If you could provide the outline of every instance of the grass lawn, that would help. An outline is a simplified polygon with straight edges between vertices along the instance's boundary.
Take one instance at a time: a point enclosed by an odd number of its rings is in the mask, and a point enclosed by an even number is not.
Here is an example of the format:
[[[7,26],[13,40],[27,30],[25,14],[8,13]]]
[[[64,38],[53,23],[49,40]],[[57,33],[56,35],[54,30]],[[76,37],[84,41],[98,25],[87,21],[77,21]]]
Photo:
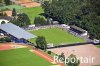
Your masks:
[[[8,6],[4,6],[0,7],[0,11],[2,9],[6,9],[7,8],[11,10],[14,8],[17,10],[25,8],[25,7],[18,5],[10,5]]]
[[[7,8],[11,10],[14,8],[17,10],[15,11],[18,11],[20,13],[26,13],[30,19],[31,20],[31,24],[34,24],[34,20],[36,16],[37,18],[39,16],[45,18],[39,14],[43,13],[44,13],[44,12],[41,6],[28,8],[18,5],[8,5],[10,6],[6,6],[0,7],[0,10],[3,9]]]
[[[32,24],[34,24],[34,18],[39,16],[42,17],[44,17],[39,14],[43,13],[44,13],[44,12],[41,6],[40,7],[36,7],[28,8],[20,9],[19,12],[24,13],[26,13],[30,19]]]
[[[95,45],[99,48],[100,48],[100,45]]]
[[[28,48],[22,48],[18,49],[8,50],[0,51],[0,66],[50,66],[53,65],[44,59],[38,56],[32,52],[30,52]]]
[[[84,40],[78,37],[76,37],[69,33],[59,28],[49,28],[45,29],[42,29],[38,30],[28,31],[37,36],[45,36],[46,39],[48,43],[54,43],[56,45],[63,43],[71,43],[84,42]],[[35,43],[35,39],[30,39],[30,41]]]

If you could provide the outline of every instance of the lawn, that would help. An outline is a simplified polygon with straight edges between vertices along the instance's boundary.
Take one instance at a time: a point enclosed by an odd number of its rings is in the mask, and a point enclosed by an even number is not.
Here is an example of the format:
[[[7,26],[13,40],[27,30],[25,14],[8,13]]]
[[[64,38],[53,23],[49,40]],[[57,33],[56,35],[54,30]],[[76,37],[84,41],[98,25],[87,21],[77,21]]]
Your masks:
[[[41,15],[40,14],[44,13],[44,12],[41,6],[28,8],[18,5],[8,5],[10,6],[6,6],[0,7],[0,11],[2,9],[6,9],[7,8],[11,10],[14,8],[20,13],[26,13],[30,19],[31,20],[31,24],[34,24],[34,20],[36,16],[37,18],[39,16],[45,18]]]
[[[100,48],[100,45],[95,45],[99,48]]]
[[[53,65],[44,59],[38,56],[32,52],[30,52],[28,48],[19,48],[21,49],[16,49],[10,50],[0,51],[0,66],[50,66]]]
[[[26,13],[30,19],[32,24],[34,24],[34,21],[35,17],[39,17],[37,16],[44,17],[39,14],[43,13],[44,13],[44,12],[41,6],[37,7],[28,8],[20,9],[19,12],[22,13]]]
[[[25,8],[25,7],[18,5],[10,5],[8,6],[4,6],[0,7],[0,11],[2,9],[6,9],[7,8],[11,10],[14,8],[17,10]]]
[[[70,43],[71,45],[71,43],[84,42],[84,40],[78,37],[76,37],[66,31],[63,30],[59,28],[49,28],[45,29],[36,30],[28,31],[35,35],[38,36],[45,36],[46,39],[48,43],[54,43],[54,45],[57,45],[63,43]],[[30,39],[30,41],[35,43],[35,39]]]

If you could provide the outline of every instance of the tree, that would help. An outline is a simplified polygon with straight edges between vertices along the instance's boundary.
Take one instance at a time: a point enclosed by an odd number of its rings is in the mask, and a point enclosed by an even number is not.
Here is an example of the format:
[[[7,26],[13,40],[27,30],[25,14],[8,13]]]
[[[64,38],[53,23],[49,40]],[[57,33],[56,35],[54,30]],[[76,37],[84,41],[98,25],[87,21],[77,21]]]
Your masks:
[[[16,25],[21,27],[25,27],[31,24],[30,21],[30,20],[27,14],[23,13],[22,14],[18,14],[18,16],[16,20],[15,18],[10,21],[11,22]]]
[[[47,16],[53,18],[55,20],[59,21],[61,23],[66,23],[71,20],[74,19],[75,14],[78,13],[80,8],[82,4],[81,0],[52,0],[52,2],[45,1],[42,6]],[[81,5],[80,6],[80,4],[81,4]]]
[[[47,47],[47,43],[45,39],[46,38],[42,36],[38,36],[36,39],[36,41],[37,47],[42,49],[46,51]]]
[[[65,61],[65,57],[64,53],[61,53],[61,55],[59,55],[59,59],[62,61]]]
[[[6,5],[10,5],[11,4],[10,0],[4,0],[4,1]]]
[[[72,60],[67,63],[67,66],[79,66],[80,62],[76,57],[75,55],[71,54],[68,58],[70,58],[65,60],[68,61],[69,59]]]
[[[16,9],[14,7],[12,11],[12,16],[15,17],[17,16]]]
[[[23,26],[26,26],[31,24],[30,20],[27,14],[23,13],[21,14],[19,14],[17,20],[19,20]]]
[[[47,18],[53,18],[51,19],[55,20],[59,22],[59,24],[65,23],[66,24],[75,25],[84,29],[88,31],[90,35],[90,36],[93,40],[94,38],[99,39],[100,39],[100,33],[99,35],[100,31],[100,27],[99,29],[100,23],[100,0],[52,0],[52,2],[46,1],[42,4],[42,8],[44,9],[46,19]]]
[[[37,26],[43,26],[48,24],[46,20],[42,17],[35,17],[34,24]]]

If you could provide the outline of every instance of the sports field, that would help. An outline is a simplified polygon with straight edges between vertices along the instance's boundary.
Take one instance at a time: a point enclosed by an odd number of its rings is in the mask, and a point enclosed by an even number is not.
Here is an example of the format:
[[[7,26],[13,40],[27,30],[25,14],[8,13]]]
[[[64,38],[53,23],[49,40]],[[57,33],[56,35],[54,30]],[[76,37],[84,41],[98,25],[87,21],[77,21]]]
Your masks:
[[[43,13],[44,13],[44,12],[41,6],[37,7],[28,8],[20,9],[19,12],[22,13],[26,13],[30,19],[32,24],[34,24],[34,21],[35,17],[39,17],[37,16],[44,17],[39,14]]]
[[[18,49],[6,50],[0,51],[0,66],[52,66],[52,64],[48,62],[48,61],[41,57],[37,55],[32,52],[28,51],[31,49],[25,48],[22,48]]]
[[[71,45],[71,43],[84,42],[84,40],[78,37],[76,37],[66,31],[63,30],[59,28],[46,28],[48,29],[43,29],[28,31],[30,32],[37,36],[45,36],[46,39],[48,43],[54,43],[56,45],[63,43],[70,43]],[[35,39],[30,39],[30,41],[35,43]]]

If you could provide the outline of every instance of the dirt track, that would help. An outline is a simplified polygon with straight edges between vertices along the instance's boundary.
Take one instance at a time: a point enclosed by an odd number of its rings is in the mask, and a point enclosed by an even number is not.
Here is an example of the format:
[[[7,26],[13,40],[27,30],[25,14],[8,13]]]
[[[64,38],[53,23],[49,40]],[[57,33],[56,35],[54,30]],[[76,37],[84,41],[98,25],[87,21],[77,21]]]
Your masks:
[[[91,57],[95,57],[95,58],[93,63],[81,63],[80,66],[87,66],[96,65],[100,65],[100,48],[98,48],[91,44],[87,44],[89,45],[82,45],[78,46],[66,47],[53,49],[48,49],[51,51],[59,55],[63,52],[67,58],[70,54],[73,54],[77,56],[78,57],[89,57],[87,58]]]

